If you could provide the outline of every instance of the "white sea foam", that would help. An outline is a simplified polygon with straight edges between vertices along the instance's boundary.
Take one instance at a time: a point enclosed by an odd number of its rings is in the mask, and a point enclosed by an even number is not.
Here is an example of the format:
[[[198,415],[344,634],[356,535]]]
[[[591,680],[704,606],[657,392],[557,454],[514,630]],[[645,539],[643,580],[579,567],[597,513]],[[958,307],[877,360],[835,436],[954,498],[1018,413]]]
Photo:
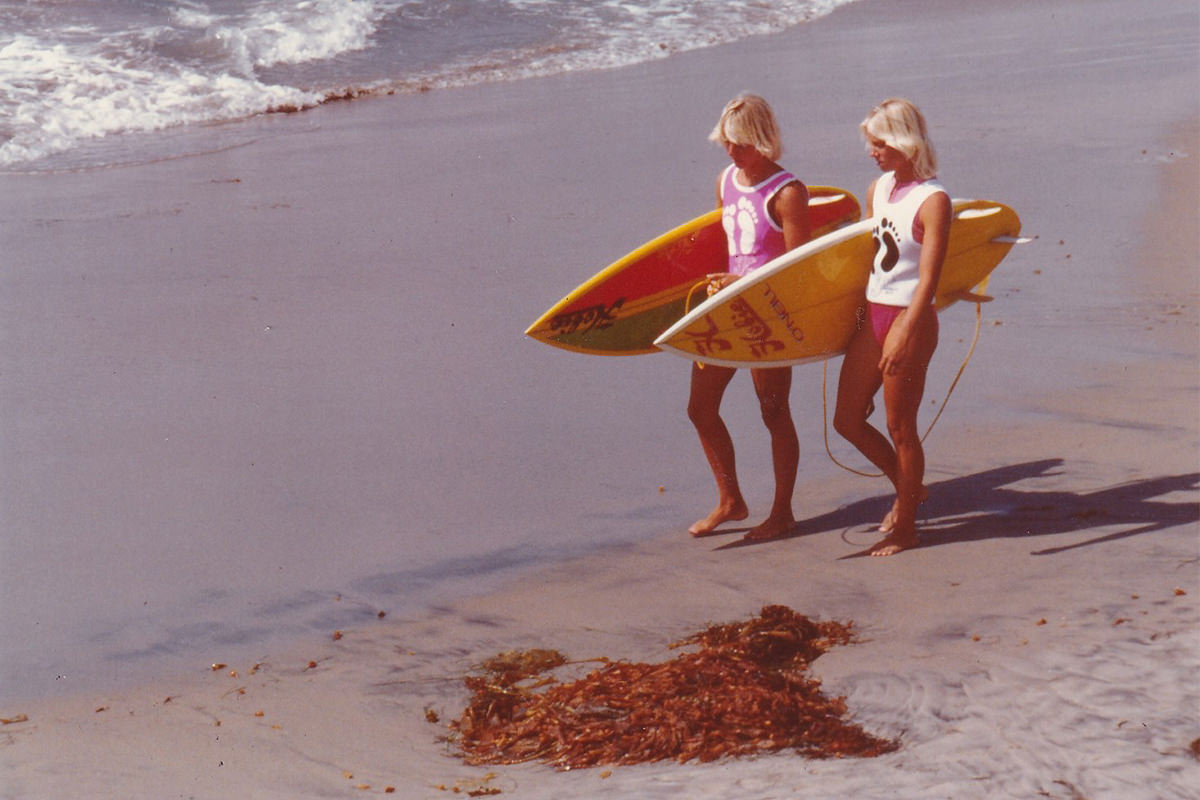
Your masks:
[[[243,18],[236,18],[214,25],[212,35],[229,46],[236,63],[248,74],[259,68],[316,61],[365,48],[386,9],[367,0],[306,0],[290,6],[261,3],[252,8]]]
[[[129,64],[122,58],[94,50],[77,50],[62,44],[48,46],[26,37],[18,37],[0,50],[0,73],[5,76],[6,141],[0,144],[0,166],[19,164],[71,149],[81,141],[119,132],[147,132],[187,123],[241,118],[275,108],[313,106],[321,100],[321,95],[286,86],[273,86],[227,73],[212,75],[181,65],[159,66],[153,69]]]
[[[249,5],[235,0],[113,0],[99,9],[93,3],[65,0],[52,6],[0,5],[0,169],[37,169],[76,164],[68,154],[88,142],[122,133],[150,133],[187,124],[228,121],[275,110],[306,108],[328,99],[378,91],[412,91],[630,64],[786,28],[825,13],[850,0],[782,0],[771,5],[747,0],[493,0],[257,0]]]

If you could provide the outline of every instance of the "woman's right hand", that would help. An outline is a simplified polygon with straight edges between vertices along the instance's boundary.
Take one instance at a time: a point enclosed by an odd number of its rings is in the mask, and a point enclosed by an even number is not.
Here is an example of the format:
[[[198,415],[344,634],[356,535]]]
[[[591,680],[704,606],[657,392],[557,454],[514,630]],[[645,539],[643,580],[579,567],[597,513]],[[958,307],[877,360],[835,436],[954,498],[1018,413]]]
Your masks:
[[[722,273],[711,273],[706,276],[708,282],[707,293],[710,297],[731,284],[740,277],[732,273],[724,272]]]

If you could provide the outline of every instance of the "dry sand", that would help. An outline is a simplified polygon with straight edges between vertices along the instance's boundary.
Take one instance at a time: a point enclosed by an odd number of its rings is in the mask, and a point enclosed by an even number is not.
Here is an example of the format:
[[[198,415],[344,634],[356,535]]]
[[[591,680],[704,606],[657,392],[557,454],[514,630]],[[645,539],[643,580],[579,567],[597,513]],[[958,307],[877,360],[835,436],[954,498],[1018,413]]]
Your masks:
[[[262,136],[249,147],[174,161],[67,176],[3,176],[4,508],[3,613],[5,680],[0,737],[0,798],[217,798],[438,797],[489,787],[519,798],[1191,798],[1200,768],[1188,745],[1200,737],[1198,529],[1198,132],[1197,9],[1190,3],[1061,2],[929,3],[864,1],[783,34],[628,69],[328,107],[309,114],[254,121]],[[694,541],[683,530],[711,499],[710,480],[682,412],[687,364],[664,356],[604,360],[570,356],[512,336],[589,268],[705,207],[721,157],[703,138],[724,101],[745,87],[764,93],[781,112],[790,166],[809,181],[864,188],[872,176],[854,127],[873,102],[897,93],[926,109],[953,194],[994,198],[1016,207],[1036,242],[1016,249],[996,273],[979,351],[928,445],[931,498],[922,510],[925,547],[891,559],[856,559],[889,502],[885,486],[839,472],[821,455],[820,366],[798,369],[793,398],[804,451],[795,538],[743,548],[737,532]],[[666,644],[710,622],[745,618],[767,602],[857,624],[862,641],[821,657],[814,669],[868,730],[901,739],[900,751],[874,760],[810,761],[786,754],[739,761],[560,772],[541,766],[465,768],[439,738],[466,700],[459,676],[495,651],[540,645],[581,657],[662,658]],[[426,566],[476,549],[517,570],[444,581],[409,608],[396,553]],[[744,385],[726,402],[752,500],[760,514],[770,493],[765,441]],[[938,401],[972,335],[970,309],[948,310],[929,394]],[[450,321],[442,314],[467,291],[467,310]],[[46,674],[74,653],[77,672]]]

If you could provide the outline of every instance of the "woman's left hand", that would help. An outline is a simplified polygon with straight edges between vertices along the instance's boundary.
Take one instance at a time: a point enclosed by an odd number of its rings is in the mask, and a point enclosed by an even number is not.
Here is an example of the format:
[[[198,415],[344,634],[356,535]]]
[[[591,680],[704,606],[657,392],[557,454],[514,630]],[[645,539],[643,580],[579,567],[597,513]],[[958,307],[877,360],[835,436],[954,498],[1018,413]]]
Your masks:
[[[885,375],[899,375],[918,367],[920,359],[920,345],[917,334],[918,326],[923,321],[919,319],[921,313],[935,313],[933,307],[927,307],[921,312],[913,312],[912,306],[908,308],[897,317],[888,333],[887,339],[883,343],[883,353],[880,357],[880,372]]]
[[[912,359],[913,340],[907,318],[909,312],[906,310],[898,316],[888,333],[882,348],[882,353],[879,365],[880,372],[885,375],[894,375],[903,372],[906,366]]]

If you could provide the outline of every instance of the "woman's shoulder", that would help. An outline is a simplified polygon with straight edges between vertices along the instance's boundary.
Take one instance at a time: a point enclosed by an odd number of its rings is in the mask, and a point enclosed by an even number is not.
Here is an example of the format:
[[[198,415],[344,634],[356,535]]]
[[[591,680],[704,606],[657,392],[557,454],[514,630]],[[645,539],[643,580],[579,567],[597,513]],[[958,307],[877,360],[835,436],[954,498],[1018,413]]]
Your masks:
[[[895,171],[889,171],[881,174],[872,181],[868,188],[868,197],[872,197],[878,191],[886,190],[890,193],[891,189],[895,186]]]
[[[798,190],[807,191],[807,186],[803,180],[793,172],[782,168],[772,179],[776,181],[780,191],[789,190]]]
[[[783,203],[803,203],[806,207],[809,199],[807,186],[798,178],[793,175],[790,179],[782,183],[772,194],[772,201]]]
[[[950,209],[951,201],[949,193],[946,189],[935,177],[922,182],[920,186],[921,193],[917,195],[919,206],[923,209],[928,205]]]
[[[877,193],[884,185],[885,179],[894,174],[890,172],[875,178],[871,181],[867,189],[865,196],[867,204],[867,210],[869,214],[874,207]]]

